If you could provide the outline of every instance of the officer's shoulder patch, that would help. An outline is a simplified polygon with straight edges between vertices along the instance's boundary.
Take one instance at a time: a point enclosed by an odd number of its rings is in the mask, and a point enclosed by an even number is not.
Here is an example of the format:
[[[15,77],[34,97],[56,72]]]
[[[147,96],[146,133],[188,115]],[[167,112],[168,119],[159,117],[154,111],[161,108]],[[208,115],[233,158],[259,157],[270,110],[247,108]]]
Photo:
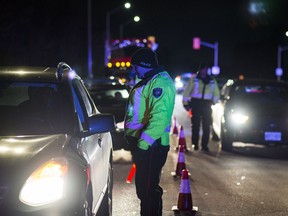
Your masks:
[[[162,88],[157,87],[159,88],[154,88],[153,91],[153,95],[155,98],[159,98],[162,94],[162,90],[163,92]]]

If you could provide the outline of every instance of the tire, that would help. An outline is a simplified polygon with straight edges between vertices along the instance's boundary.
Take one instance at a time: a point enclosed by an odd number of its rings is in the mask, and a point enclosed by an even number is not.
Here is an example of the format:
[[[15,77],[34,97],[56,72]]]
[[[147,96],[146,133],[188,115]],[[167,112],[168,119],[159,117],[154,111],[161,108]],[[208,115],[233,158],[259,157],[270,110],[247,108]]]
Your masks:
[[[233,145],[233,139],[231,134],[230,134],[228,130],[224,131],[223,126],[221,126],[221,149],[224,151],[232,151]]]
[[[97,216],[112,216],[112,200],[113,182],[113,174],[112,161],[110,161],[109,168],[109,173],[107,181],[107,189],[104,195],[101,206],[98,213],[97,212]]]
[[[91,185],[89,185],[89,188],[86,195],[86,199],[83,206],[84,207],[83,210],[83,216],[92,216],[92,208],[91,210],[92,204],[92,192]]]

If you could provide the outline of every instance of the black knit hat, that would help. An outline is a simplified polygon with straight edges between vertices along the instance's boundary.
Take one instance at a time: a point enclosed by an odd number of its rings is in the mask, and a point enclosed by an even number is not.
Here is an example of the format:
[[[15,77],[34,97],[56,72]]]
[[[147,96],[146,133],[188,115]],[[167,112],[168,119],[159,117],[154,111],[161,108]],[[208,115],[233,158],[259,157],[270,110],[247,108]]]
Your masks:
[[[135,52],[134,53],[131,57],[131,64],[133,65],[137,65],[146,68],[154,68],[158,67],[158,63],[157,54],[150,49],[148,48],[142,48],[140,49],[139,49]]]

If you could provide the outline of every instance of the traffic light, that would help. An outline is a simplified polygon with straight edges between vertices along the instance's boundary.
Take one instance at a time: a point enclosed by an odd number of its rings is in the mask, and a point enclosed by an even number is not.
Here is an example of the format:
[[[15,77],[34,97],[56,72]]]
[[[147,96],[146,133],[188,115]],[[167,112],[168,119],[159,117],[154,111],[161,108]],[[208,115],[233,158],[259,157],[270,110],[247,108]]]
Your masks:
[[[199,50],[201,47],[201,41],[199,37],[194,37],[193,40],[193,49],[195,50]]]

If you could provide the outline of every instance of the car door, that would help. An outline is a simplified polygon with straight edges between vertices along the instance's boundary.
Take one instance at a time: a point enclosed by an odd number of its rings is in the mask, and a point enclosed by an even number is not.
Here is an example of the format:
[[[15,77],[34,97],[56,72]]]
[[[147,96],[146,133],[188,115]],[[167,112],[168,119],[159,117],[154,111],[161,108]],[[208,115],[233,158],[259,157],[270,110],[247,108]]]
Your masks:
[[[90,174],[93,191],[93,209],[103,194],[103,192],[106,187],[106,184],[108,176],[108,170],[109,160],[107,150],[108,152],[108,146],[104,144],[103,136],[107,136],[108,133],[101,133],[92,135],[85,137],[81,139],[81,148],[90,166]],[[97,113],[96,107],[88,95],[86,90],[80,80],[75,79],[73,82],[73,88],[74,94],[73,94],[75,106],[77,111],[78,119],[79,117],[80,130],[88,130],[87,125],[87,117]]]

